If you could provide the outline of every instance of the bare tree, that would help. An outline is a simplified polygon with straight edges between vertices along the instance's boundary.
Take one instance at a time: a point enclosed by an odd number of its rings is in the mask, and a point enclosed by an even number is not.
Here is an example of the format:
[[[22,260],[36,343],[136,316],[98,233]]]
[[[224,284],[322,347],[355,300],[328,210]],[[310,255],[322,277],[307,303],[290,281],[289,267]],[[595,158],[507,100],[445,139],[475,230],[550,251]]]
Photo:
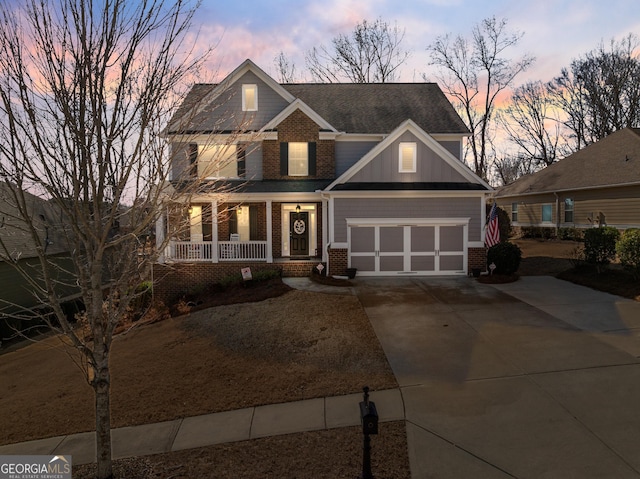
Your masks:
[[[567,152],[564,143],[562,132],[562,124],[554,107],[554,103],[545,84],[538,82],[529,82],[515,89],[506,108],[498,114],[499,123],[507,134],[510,142],[518,148],[520,158],[527,158],[534,168],[539,168],[547,166],[557,160],[559,155]],[[524,170],[530,170],[527,166]]]
[[[526,156],[510,155],[507,154],[503,155],[497,155],[492,166],[493,171],[493,175],[499,182],[498,186],[503,186],[511,183],[522,176],[532,173],[536,170],[534,163],[530,157]]]
[[[196,58],[182,45],[196,7],[179,0],[175,3],[162,0],[91,2],[79,0],[26,0],[25,4],[3,3],[0,9],[0,179],[5,182],[4,199],[14,212],[22,230],[34,244],[39,262],[38,268],[25,268],[15,261],[7,244],[0,240],[0,259],[14,265],[28,281],[40,302],[48,308],[44,317],[50,327],[63,333],[82,356],[80,363],[95,394],[97,478],[111,478],[110,353],[115,327],[120,323],[137,293],[136,289],[154,256],[138,255],[159,213],[159,197],[168,193],[164,186],[169,171],[167,149],[160,135],[177,98],[175,94],[206,55]],[[29,192],[47,199],[51,208],[50,227],[56,229],[68,252],[63,263],[49,253],[40,218]],[[60,278],[72,275],[84,305],[86,329],[76,327],[66,316],[63,309],[66,285]]]
[[[281,51],[275,58],[274,61],[276,68],[277,72],[277,76],[278,82],[283,83],[294,83],[296,80],[296,68],[294,63]]]
[[[496,100],[499,94],[512,85],[516,76],[527,69],[534,61],[533,57],[526,55],[515,61],[503,56],[508,49],[517,45],[523,34],[517,32],[511,33],[506,30],[507,20],[491,17],[484,20],[473,28],[471,40],[459,35],[452,39],[450,35],[440,36],[428,48],[431,55],[431,64],[440,68],[437,77],[446,94],[450,96],[471,132],[470,143],[472,156],[473,168],[480,177],[487,178],[490,167],[488,154],[492,122],[494,118]]]
[[[550,86],[555,102],[567,115],[565,125],[571,131],[576,150],[601,139],[613,132],[626,127],[640,124],[640,59],[636,50],[640,43],[637,36],[630,34],[618,42],[611,40],[609,52],[603,44],[589,52],[582,58],[572,61],[571,66],[562,70],[560,75],[552,80]]]
[[[358,83],[382,83],[394,81],[400,68],[409,56],[409,52],[402,49],[401,44],[404,37],[404,30],[400,30],[397,25],[391,26],[380,18],[372,23],[365,21],[357,24],[354,30],[350,35],[340,34],[332,40],[331,47],[320,46],[312,48],[306,55],[306,64],[314,80],[318,82],[327,83],[347,82]]]

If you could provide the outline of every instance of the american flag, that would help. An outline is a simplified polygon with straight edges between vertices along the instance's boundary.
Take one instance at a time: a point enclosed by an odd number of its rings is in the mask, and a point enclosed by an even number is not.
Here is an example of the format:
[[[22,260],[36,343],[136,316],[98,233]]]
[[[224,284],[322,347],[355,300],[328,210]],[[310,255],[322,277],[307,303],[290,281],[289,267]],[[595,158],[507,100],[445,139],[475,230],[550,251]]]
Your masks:
[[[486,230],[485,245],[490,248],[500,242],[500,237],[498,217],[497,206],[495,202],[494,202],[490,212],[488,223]]]

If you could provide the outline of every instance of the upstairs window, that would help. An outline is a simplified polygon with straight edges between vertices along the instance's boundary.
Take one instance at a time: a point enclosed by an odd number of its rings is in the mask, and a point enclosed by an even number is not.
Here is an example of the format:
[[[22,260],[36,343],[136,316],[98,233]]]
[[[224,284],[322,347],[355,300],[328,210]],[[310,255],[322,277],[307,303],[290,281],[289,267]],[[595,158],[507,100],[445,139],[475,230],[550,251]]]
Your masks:
[[[258,111],[258,96],[257,85],[253,84],[242,84],[242,107],[243,111]]]
[[[288,172],[289,176],[308,176],[309,172],[308,161],[308,144],[300,142],[290,142],[288,148]]]
[[[282,142],[280,145],[280,170],[281,176],[316,176],[316,142]]]
[[[415,142],[401,142],[399,145],[399,173],[416,173],[417,153],[417,146]]]

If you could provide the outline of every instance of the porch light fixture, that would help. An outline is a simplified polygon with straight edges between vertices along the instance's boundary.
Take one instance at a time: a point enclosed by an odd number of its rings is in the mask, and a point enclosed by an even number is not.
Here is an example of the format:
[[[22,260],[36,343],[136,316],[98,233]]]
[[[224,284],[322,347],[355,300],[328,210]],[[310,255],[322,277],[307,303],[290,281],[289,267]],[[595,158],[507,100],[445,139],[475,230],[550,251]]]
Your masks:
[[[193,212],[193,207],[191,206],[190,205],[188,209],[188,213],[190,216]]]
[[[296,207],[296,213],[299,214],[301,210],[301,208],[299,204]]]

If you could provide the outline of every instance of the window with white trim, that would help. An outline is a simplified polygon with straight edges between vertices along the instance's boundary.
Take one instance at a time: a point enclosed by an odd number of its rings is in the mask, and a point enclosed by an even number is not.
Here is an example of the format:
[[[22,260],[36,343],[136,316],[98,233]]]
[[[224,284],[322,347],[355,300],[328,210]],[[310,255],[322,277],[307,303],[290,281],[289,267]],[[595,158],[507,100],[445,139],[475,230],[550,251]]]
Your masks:
[[[399,145],[399,173],[416,173],[417,153],[417,144],[414,142],[401,142]]]
[[[225,145],[216,144],[212,145],[199,145],[197,164],[198,177],[202,178],[234,178],[238,176],[237,161],[236,145]]]
[[[574,200],[571,198],[565,198],[564,201],[564,222],[567,223],[573,223],[574,219]]]
[[[258,92],[256,84],[242,84],[242,107],[243,111],[258,111]]]
[[[288,176],[309,176],[308,143],[304,142],[288,142]]]
[[[518,204],[517,202],[513,202],[511,205],[511,221],[515,223],[518,222]]]

